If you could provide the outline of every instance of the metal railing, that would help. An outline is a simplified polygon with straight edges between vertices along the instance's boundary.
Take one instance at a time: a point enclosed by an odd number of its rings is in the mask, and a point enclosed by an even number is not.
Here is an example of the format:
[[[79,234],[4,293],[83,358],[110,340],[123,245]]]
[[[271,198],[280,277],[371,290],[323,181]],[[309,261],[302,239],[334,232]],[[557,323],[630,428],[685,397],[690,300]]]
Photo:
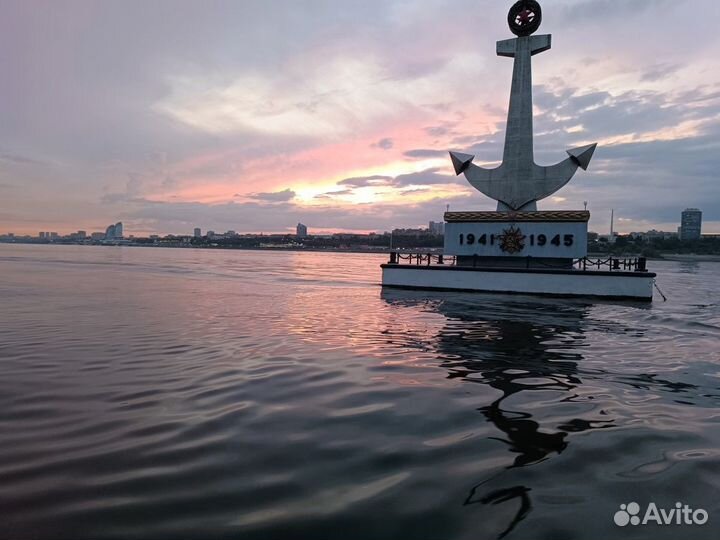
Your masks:
[[[631,258],[623,258],[609,257],[606,259],[591,259],[587,257],[574,261],[574,267],[584,271],[591,269],[615,271],[624,271],[647,272],[647,260],[645,257]]]
[[[572,264],[564,263],[553,264],[546,259],[527,257],[523,258],[517,257],[512,259],[515,264],[512,268],[521,266],[519,262],[524,260],[526,269],[541,268],[564,270],[571,268],[578,271],[592,271],[647,272],[647,259],[643,257],[633,258],[625,258],[609,257],[605,259],[593,259],[586,257],[572,260]],[[439,254],[390,252],[389,264],[424,266],[440,265],[445,266],[458,266],[458,257]],[[466,258],[472,260],[471,266],[475,267],[482,266],[482,256],[470,256]]]
[[[457,259],[455,256],[446,256],[442,254],[414,253],[407,253],[391,252],[389,264],[403,264],[403,261],[407,261],[406,264],[421,266],[441,265],[450,266],[456,265]]]

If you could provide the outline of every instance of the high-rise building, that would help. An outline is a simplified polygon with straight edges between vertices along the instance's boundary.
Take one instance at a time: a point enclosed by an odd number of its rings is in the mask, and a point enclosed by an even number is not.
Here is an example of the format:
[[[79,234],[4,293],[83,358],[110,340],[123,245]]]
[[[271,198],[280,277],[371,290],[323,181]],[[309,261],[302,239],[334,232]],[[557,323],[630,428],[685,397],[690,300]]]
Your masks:
[[[440,236],[444,235],[445,222],[438,222],[430,221],[428,230],[431,235],[436,235]]]
[[[39,239],[43,240],[44,239],[46,238],[46,233],[44,232],[39,232]]]
[[[202,233],[201,228],[194,228],[194,235],[193,233],[194,238],[200,238],[202,237]]]
[[[59,234],[56,232],[50,232],[49,235],[50,240],[56,240],[59,238]]]
[[[80,239],[86,239],[87,237],[87,232],[83,230],[79,230],[77,233],[77,238]]]
[[[213,239],[215,236],[215,232],[211,230],[208,230],[206,235],[208,239]]]
[[[105,237],[107,239],[123,239],[123,222],[119,222],[113,225],[109,225],[106,230]]]
[[[308,231],[307,226],[301,223],[298,223],[296,229],[296,237],[299,238],[306,238],[308,235]]]
[[[699,209],[693,208],[689,208],[682,212],[680,231],[680,239],[684,241],[689,240],[698,240],[701,238],[702,220],[702,213]]]

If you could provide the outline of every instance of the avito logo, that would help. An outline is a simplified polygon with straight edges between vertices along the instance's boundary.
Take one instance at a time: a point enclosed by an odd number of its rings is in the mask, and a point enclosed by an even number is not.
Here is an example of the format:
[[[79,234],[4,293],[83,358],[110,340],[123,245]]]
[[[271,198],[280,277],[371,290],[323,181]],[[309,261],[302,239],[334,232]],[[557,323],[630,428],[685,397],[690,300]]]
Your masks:
[[[709,517],[707,511],[703,509],[698,509],[694,510],[688,505],[677,502],[674,508],[667,510],[663,508],[659,508],[655,503],[650,503],[641,518],[641,508],[639,504],[635,502],[620,505],[620,510],[615,513],[614,518],[615,524],[621,527],[630,526],[644,525],[652,523],[658,525],[705,525],[708,521]]]

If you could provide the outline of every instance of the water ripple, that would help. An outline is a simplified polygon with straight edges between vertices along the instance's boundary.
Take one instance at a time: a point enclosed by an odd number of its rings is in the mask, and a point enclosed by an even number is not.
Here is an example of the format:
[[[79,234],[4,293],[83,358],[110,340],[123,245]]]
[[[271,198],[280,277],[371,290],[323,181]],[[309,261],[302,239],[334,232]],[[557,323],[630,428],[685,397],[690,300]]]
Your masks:
[[[0,517],[7,538],[282,538],[373,538],[584,537],[617,534],[611,518],[621,502],[685,502],[717,516],[720,379],[717,339],[720,332],[720,273],[714,263],[652,263],[670,300],[653,306],[482,295],[382,291],[378,286],[380,256],[369,255],[0,245],[0,438]],[[657,528],[652,535],[674,539],[677,530]]]

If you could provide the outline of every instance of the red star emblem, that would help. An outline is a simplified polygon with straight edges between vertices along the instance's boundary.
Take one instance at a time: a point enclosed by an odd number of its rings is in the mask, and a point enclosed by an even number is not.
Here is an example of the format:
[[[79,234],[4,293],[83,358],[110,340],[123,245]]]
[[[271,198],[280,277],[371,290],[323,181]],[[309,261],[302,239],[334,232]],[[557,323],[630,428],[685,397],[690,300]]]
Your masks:
[[[533,11],[529,9],[525,9],[519,13],[518,16],[518,22],[522,25],[529,24],[527,23],[531,22],[535,15]]]

